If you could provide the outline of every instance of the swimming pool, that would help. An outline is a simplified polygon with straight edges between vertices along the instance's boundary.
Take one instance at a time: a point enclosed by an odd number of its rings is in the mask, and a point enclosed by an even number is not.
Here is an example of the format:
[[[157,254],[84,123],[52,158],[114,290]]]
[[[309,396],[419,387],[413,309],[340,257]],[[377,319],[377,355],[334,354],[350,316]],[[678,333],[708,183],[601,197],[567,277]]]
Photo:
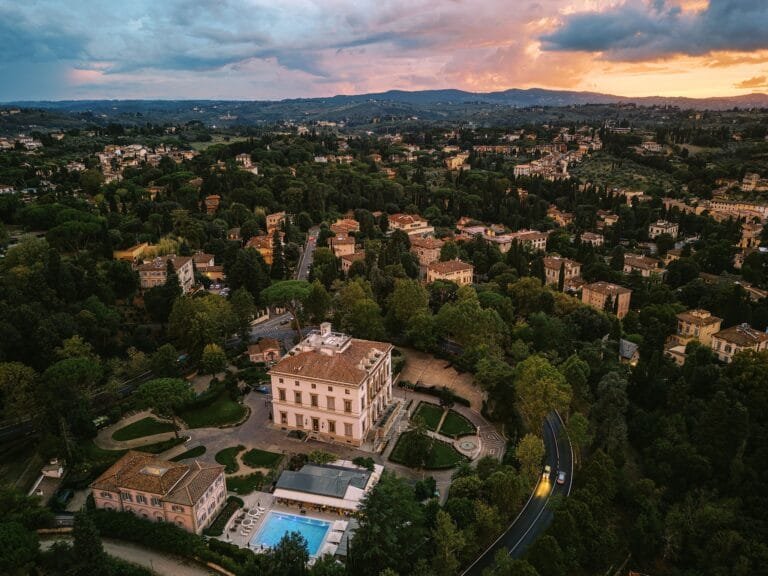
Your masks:
[[[270,547],[276,546],[283,536],[290,532],[298,532],[306,539],[309,555],[316,556],[330,527],[330,523],[319,519],[308,517],[276,512],[268,513],[260,530],[254,535],[249,544],[251,548],[258,550],[261,546]]]

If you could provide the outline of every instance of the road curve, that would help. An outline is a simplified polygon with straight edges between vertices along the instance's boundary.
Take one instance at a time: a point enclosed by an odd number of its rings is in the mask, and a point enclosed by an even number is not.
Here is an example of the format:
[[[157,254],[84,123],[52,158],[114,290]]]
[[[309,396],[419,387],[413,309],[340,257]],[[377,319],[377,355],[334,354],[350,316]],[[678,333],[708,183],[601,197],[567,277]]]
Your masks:
[[[543,438],[545,446],[545,463],[551,466],[552,472],[549,482],[539,479],[523,509],[501,536],[478,558],[463,572],[461,576],[480,576],[484,569],[491,567],[494,563],[494,559],[499,550],[505,550],[515,558],[522,556],[525,551],[543,532],[549,525],[552,520],[554,513],[550,503],[553,496],[568,496],[571,492],[573,473],[573,452],[562,420],[556,412],[550,412],[543,425]],[[567,473],[566,482],[562,485],[556,484],[557,470],[563,470]]]

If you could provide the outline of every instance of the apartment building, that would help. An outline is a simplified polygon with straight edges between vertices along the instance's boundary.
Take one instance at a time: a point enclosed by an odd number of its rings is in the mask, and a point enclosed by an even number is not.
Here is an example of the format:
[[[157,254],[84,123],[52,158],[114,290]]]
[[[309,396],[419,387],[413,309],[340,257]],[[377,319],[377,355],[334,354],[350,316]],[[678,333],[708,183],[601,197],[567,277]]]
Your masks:
[[[662,275],[664,271],[661,267],[661,262],[657,259],[641,255],[626,254],[624,258],[624,265],[623,269],[624,273],[629,273],[636,272],[645,278]]]
[[[263,236],[254,236],[249,239],[245,246],[247,248],[252,248],[258,251],[267,265],[272,265],[273,261],[273,235],[265,235]],[[281,231],[280,236],[281,240],[285,237]]]
[[[418,259],[420,266],[420,271],[422,276],[426,276],[426,270],[428,265],[439,260],[441,251],[444,244],[442,240],[431,238],[422,238],[416,237],[411,239],[411,246],[410,250]]]
[[[391,343],[355,339],[345,334],[331,331],[331,323],[322,323],[319,331],[312,331],[270,370],[274,425],[287,430],[302,430],[321,440],[342,442],[357,446],[362,444],[392,401]]]
[[[607,282],[601,281],[582,286],[582,302],[598,310],[609,312],[614,314],[619,318],[623,318],[628,313],[632,291],[628,288]]]
[[[564,286],[567,281],[580,276],[581,268],[581,264],[576,261],[558,256],[550,256],[543,259],[545,275],[545,284],[548,285],[558,287],[562,279]]]
[[[434,234],[434,227],[430,225],[427,221],[416,215],[397,213],[388,216],[390,230],[400,230],[412,237],[417,236],[425,237]]]
[[[582,244],[589,244],[596,248],[602,247],[604,244],[604,237],[602,234],[591,232],[583,232],[580,236],[580,240]]]
[[[355,251],[355,239],[345,234],[337,234],[336,236],[329,238],[328,242],[335,256],[338,258],[345,255],[353,254]]]
[[[286,218],[286,213],[283,211],[279,212],[266,215],[266,223],[268,234],[270,235],[277,229],[281,227],[284,222]]]
[[[663,234],[667,234],[673,238],[677,238],[679,229],[678,224],[662,220],[656,222],[649,225],[648,234],[650,239],[654,239]]]
[[[167,279],[167,261],[171,262],[178,278],[179,283],[184,294],[188,293],[194,287],[194,274],[193,259],[190,257],[181,257],[174,255],[168,255],[170,256],[158,257],[153,260],[145,262],[137,266],[140,279],[140,286],[143,291],[157,286],[164,285]]]
[[[534,230],[521,230],[506,235],[498,236],[501,237],[508,238],[511,246],[511,242],[517,242],[522,245],[533,251],[545,251],[548,238],[548,234]],[[500,248],[502,252],[506,252],[509,248],[504,250]]]
[[[196,461],[189,465],[162,460],[151,454],[130,450],[90,485],[96,508],[129,512],[148,520],[172,523],[190,532],[199,534],[214,520],[226,503],[226,491],[224,466],[207,464]]]
[[[760,351],[768,349],[768,334],[755,329],[745,323],[739,325],[724,329],[711,335],[711,348],[720,360],[729,364],[733,359],[734,355],[741,351],[748,350]]]
[[[467,285],[472,284],[474,268],[472,264],[466,263],[457,259],[455,260],[431,262],[427,267],[426,274],[426,282],[429,283],[439,280],[450,281],[460,285]]]
[[[761,237],[763,229],[763,225],[759,223],[745,222],[747,223],[742,224],[742,234],[738,246],[741,248],[755,248],[760,246],[761,242]]]

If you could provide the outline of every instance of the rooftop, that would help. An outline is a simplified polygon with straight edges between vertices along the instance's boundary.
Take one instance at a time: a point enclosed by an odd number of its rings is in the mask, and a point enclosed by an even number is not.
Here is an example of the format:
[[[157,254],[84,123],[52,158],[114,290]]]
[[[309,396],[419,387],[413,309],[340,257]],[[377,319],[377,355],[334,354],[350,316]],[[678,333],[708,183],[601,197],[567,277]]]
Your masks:
[[[440,249],[444,245],[444,241],[438,239],[432,238],[414,238],[410,240],[411,248],[434,249]]]
[[[584,286],[584,289],[606,295],[610,295],[612,296],[626,294],[631,294],[632,290],[622,286],[607,282],[599,281]]]
[[[298,471],[283,471],[275,487],[283,489],[339,498],[343,498],[346,494],[348,487],[352,486],[363,491],[367,485],[372,473],[366,469],[341,467],[334,465],[306,464]]]
[[[473,270],[473,265],[459,260],[450,260],[444,261],[433,262],[428,265],[428,269],[440,274],[448,274],[458,272],[460,271]]]
[[[709,311],[701,309],[692,309],[680,313],[676,316],[679,320],[698,326],[705,326],[719,323],[723,320],[718,317],[711,315]]]
[[[759,344],[768,340],[768,334],[755,329],[747,324],[741,324],[739,325],[730,327],[717,332],[713,336],[741,347],[752,346]]]

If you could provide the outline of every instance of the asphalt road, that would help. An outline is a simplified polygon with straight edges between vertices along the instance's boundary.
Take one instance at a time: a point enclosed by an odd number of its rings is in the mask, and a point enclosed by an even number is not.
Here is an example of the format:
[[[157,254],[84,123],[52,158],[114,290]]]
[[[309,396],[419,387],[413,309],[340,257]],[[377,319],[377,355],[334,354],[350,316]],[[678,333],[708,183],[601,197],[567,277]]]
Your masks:
[[[296,268],[296,279],[303,280],[307,280],[309,276],[309,272],[313,261],[313,255],[314,251],[317,246],[317,240],[319,233],[319,227],[313,227],[308,232],[307,241],[305,245]]]
[[[550,465],[552,473],[548,481],[540,478],[523,510],[507,529],[461,576],[479,576],[485,568],[491,567],[494,563],[494,558],[499,550],[505,550],[513,557],[517,558],[523,555],[526,549],[544,532],[551,522],[554,514],[551,504],[552,498],[556,496],[564,497],[570,494],[573,472],[573,456],[571,446],[559,416],[555,412],[549,414],[543,426],[543,438],[546,450],[545,463]],[[557,470],[564,470],[567,474],[565,484],[556,484]]]

